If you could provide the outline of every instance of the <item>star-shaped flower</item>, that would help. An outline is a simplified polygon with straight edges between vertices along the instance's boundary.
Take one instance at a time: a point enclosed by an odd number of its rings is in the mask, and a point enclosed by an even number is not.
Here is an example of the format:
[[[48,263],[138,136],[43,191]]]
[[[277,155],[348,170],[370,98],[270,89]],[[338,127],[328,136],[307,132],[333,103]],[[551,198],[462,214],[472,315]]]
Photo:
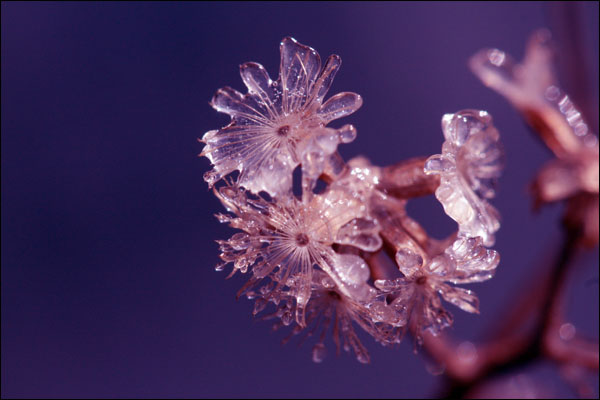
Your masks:
[[[351,245],[366,251],[376,251],[381,244],[376,223],[368,218],[367,211],[361,200],[342,188],[332,187],[323,194],[313,196],[309,202],[304,203],[293,196],[280,198],[275,202],[251,196],[240,187],[227,185],[215,192],[225,207],[237,216],[217,215],[221,221],[241,230],[228,240],[219,241],[222,261],[234,264],[233,273],[238,270],[244,273],[251,269],[252,277],[240,294],[265,284],[271,287],[262,295],[266,299],[279,303],[282,292],[288,287],[287,293],[296,299],[296,319],[299,325],[305,326],[304,312],[311,295],[312,278],[316,265],[328,275],[341,293],[358,301],[366,299],[372,290],[367,283],[371,273],[363,259],[356,254],[338,254],[332,247],[334,243]]]
[[[346,125],[337,130],[325,127],[329,122],[353,113],[362,105],[362,98],[356,93],[342,92],[322,103],[341,64],[341,59],[336,55],[329,56],[322,70],[320,57],[316,51],[289,37],[282,40],[280,47],[281,57],[279,78],[273,82],[262,65],[252,62],[240,65],[240,73],[249,93],[244,95],[228,86],[218,90],[210,103],[217,111],[229,114],[232,120],[229,125],[221,129],[207,132],[201,140],[206,144],[201,154],[210,159],[215,168],[205,174],[205,179],[211,186],[218,180],[234,171],[239,171],[238,184],[255,193],[264,191],[273,196],[285,194],[291,190],[293,169],[302,164],[304,186],[310,190],[335,152],[339,143],[353,141],[357,133],[352,125]]]
[[[405,276],[394,280],[376,280],[374,285],[384,293],[368,306],[378,321],[386,321],[402,328],[410,327],[413,331],[419,342],[426,330],[436,335],[454,322],[452,314],[444,309],[442,299],[470,313],[478,313],[478,299],[474,292],[454,285],[465,283],[480,282],[491,278],[499,262],[499,256],[496,251],[484,248],[480,237],[466,239],[458,238],[442,253],[425,262],[418,254],[407,249],[400,249],[395,257],[400,271]],[[403,329],[399,329],[396,335],[400,340]]]

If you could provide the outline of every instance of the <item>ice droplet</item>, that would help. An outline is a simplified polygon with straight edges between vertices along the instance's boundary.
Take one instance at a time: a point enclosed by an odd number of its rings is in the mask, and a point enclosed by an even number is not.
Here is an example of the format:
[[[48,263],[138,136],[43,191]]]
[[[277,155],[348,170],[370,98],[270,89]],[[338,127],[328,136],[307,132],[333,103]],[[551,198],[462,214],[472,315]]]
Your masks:
[[[398,280],[389,280],[379,279],[374,281],[374,286],[383,291],[388,292],[393,290],[397,288],[398,284]]]
[[[395,256],[396,262],[401,272],[407,276],[410,276],[417,272],[423,263],[422,257],[411,250],[406,248],[402,248],[397,251]]]
[[[371,312],[371,318],[376,322],[382,322],[388,320],[390,315],[390,309],[382,302],[376,302],[369,305],[369,309]]]
[[[376,251],[381,247],[382,241],[378,234],[379,230],[379,226],[376,221],[364,218],[356,218],[346,224],[339,229],[336,238],[336,242],[342,244],[348,244],[359,248],[365,251]]]
[[[355,349],[356,353],[356,357],[359,362],[363,364],[367,364],[370,363],[370,359],[368,353],[366,353],[366,350],[360,349],[361,350]]]
[[[316,363],[321,363],[324,359],[326,356],[327,351],[325,346],[323,343],[319,342],[319,343],[315,344],[312,350],[312,361]]]
[[[319,135],[316,139],[317,143],[326,154],[331,154],[336,151],[338,144],[338,137],[335,131],[329,130],[323,134]],[[320,157],[323,158],[322,154],[319,154]]]
[[[267,304],[267,301],[263,298],[259,298],[257,299],[256,299],[253,312],[253,315],[257,315],[259,313],[263,310],[264,310]]]
[[[424,172],[427,174],[437,174],[449,171],[453,167],[452,163],[448,162],[445,158],[440,155],[434,155],[429,157],[426,162],[424,166]]]
[[[217,181],[222,177],[217,172],[210,170],[212,171],[208,171],[203,175],[203,179],[208,183],[209,187],[212,187],[216,181]]]
[[[498,67],[502,65],[505,61],[506,55],[503,51],[496,49],[492,49],[488,54],[489,62]]]
[[[281,317],[281,322],[282,320],[283,325],[288,326],[293,322],[293,314],[288,310],[283,313]]]
[[[445,370],[445,364],[441,364],[433,361],[430,361],[426,363],[426,371],[432,375],[437,376],[443,374]]]
[[[361,284],[368,280],[370,275],[370,271],[367,265],[360,257],[349,254],[339,254],[335,264],[336,271],[340,277],[345,283],[352,284]]]
[[[477,350],[476,346],[472,342],[468,341],[463,341],[458,347],[456,352],[458,357],[464,362],[473,363],[478,358]]]
[[[405,325],[406,321],[406,317],[404,314],[403,310],[396,307],[388,306],[383,302],[379,301],[369,304],[368,306],[372,320],[375,322],[384,322],[393,326],[401,326]]]
[[[357,132],[355,127],[352,125],[346,125],[341,128],[338,132],[339,137],[342,143],[349,143],[355,140],[357,136]]]
[[[562,340],[567,341],[568,341],[574,338],[576,333],[576,329],[574,325],[570,323],[566,323],[562,324],[559,330],[559,335]]]

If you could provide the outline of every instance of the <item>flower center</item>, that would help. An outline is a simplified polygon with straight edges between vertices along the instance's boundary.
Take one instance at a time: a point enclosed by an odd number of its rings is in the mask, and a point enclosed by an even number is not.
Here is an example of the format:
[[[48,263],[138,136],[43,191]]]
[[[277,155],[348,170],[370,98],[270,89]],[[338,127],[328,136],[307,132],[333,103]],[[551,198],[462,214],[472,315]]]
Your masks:
[[[419,285],[424,285],[426,283],[427,279],[425,276],[421,276],[416,279],[416,283]]]
[[[290,127],[289,125],[285,125],[278,128],[277,133],[279,136],[283,136],[284,137],[288,135],[290,131]]]
[[[306,234],[302,233],[299,233],[296,237],[296,242],[298,246],[305,246],[308,244],[309,240],[309,239]]]

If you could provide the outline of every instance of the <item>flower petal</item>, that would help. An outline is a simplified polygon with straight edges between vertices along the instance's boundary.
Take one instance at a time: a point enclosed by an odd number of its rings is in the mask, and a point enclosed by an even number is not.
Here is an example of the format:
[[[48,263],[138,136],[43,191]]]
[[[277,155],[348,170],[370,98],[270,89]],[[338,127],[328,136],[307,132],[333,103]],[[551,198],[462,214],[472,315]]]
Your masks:
[[[248,62],[240,65],[240,74],[250,93],[255,94],[259,94],[263,92],[268,92],[272,83],[267,71],[262,65],[254,62]]]
[[[452,287],[448,285],[444,285],[439,288],[443,298],[447,301],[460,308],[464,311],[471,313],[479,313],[479,301],[476,295],[470,290],[465,289],[457,287]]]
[[[225,87],[218,90],[213,97],[210,104],[216,110],[223,113],[229,114],[233,120],[241,124],[248,124],[248,123],[264,125],[269,124],[269,119],[264,115],[255,107],[254,102],[243,96],[241,93],[230,87]]]
[[[283,39],[280,45],[281,58],[280,63],[280,81],[282,86],[283,106],[283,112],[287,115],[309,105],[305,104],[308,97],[320,71],[321,65],[320,57],[315,50],[307,46],[301,44],[291,37],[288,37]]]
[[[328,91],[332,83],[335,76],[341,65],[341,58],[336,55],[331,55],[327,60],[325,65],[314,86],[313,89],[314,100],[320,104]]]
[[[328,99],[317,111],[317,115],[326,123],[343,117],[352,114],[362,106],[362,97],[356,93],[348,92],[342,92]]]
[[[250,152],[259,151],[267,139],[264,134],[260,132],[259,128],[231,125],[216,132],[212,131],[208,132],[204,137],[206,144],[203,153],[213,164],[221,166],[222,163],[227,163],[231,162],[240,163],[244,163],[244,156]]]
[[[273,85],[273,82],[270,78],[265,68],[260,64],[252,62],[248,62],[240,65],[240,74],[247,88],[250,95],[254,97],[257,102],[262,106],[261,108],[265,110],[271,120],[276,118],[278,114],[276,105],[278,94]]]
[[[262,152],[255,152],[253,157],[243,169],[238,180],[239,184],[243,186],[254,193],[258,193],[264,191],[275,197],[288,194],[291,190],[292,186],[292,174],[296,164],[285,154],[278,154],[277,147],[271,146],[269,149]]]

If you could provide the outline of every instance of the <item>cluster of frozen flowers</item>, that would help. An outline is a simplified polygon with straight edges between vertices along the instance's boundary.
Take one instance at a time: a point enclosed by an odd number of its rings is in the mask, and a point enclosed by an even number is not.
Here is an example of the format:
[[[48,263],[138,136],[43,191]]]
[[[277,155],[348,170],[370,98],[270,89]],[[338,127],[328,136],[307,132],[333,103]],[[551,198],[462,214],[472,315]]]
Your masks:
[[[499,254],[490,248],[499,227],[498,213],[487,201],[494,196],[494,185],[501,172],[503,155],[498,133],[486,111],[467,110],[445,115],[441,121],[445,139],[441,153],[406,168],[376,167],[361,156],[345,163],[337,151],[337,145],[355,140],[357,130],[350,124],[335,130],[327,126],[330,122],[353,113],[362,105],[361,96],[350,92],[340,93],[323,101],[342,62],[337,55],[329,56],[323,68],[317,51],[286,37],[280,44],[281,59],[279,77],[274,82],[260,63],[244,63],[239,70],[249,93],[243,94],[229,87],[218,90],[211,103],[216,110],[231,115],[231,123],[224,128],[207,132],[202,139],[205,146],[201,154],[210,160],[215,168],[204,175],[228,213],[216,215],[219,220],[238,230],[230,239],[219,241],[222,262],[217,269],[233,264],[232,275],[238,271],[250,277],[238,293],[254,300],[254,315],[264,311],[266,318],[278,319],[274,327],[292,326],[291,334],[314,336],[313,361],[320,362],[326,354],[324,341],[330,329],[338,351],[352,349],[360,362],[369,362],[369,356],[354,330],[360,327],[382,344],[398,343],[408,329],[420,341],[427,330],[435,335],[452,323],[452,316],[444,307],[443,300],[471,313],[478,313],[478,301],[474,292],[456,285],[490,280],[499,262]],[[421,226],[406,214],[406,203],[410,198],[428,191],[441,202],[445,211],[458,225],[457,233],[444,240],[431,239]],[[393,273],[383,272],[377,261],[382,254],[392,254],[396,265]],[[294,169],[301,168],[300,195],[294,195]]]

